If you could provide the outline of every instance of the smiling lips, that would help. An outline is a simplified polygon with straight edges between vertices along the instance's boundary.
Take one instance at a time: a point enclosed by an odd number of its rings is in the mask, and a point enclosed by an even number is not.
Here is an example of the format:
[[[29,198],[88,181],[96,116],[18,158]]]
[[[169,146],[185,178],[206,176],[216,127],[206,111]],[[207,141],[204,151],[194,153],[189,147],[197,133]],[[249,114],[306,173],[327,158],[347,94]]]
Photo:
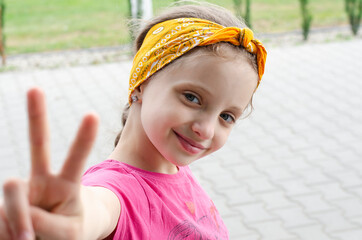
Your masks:
[[[192,154],[196,154],[201,152],[201,151],[206,149],[204,146],[194,141],[193,140],[186,137],[174,131],[183,148],[188,152]]]

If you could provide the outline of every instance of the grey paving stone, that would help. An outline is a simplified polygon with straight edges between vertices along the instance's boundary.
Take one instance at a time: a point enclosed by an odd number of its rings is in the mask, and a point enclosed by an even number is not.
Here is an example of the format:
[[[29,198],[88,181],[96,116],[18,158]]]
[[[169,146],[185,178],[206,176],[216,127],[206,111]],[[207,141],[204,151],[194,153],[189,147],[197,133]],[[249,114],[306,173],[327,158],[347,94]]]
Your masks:
[[[289,229],[292,228],[309,225],[318,223],[317,222],[317,221],[312,218],[311,218],[305,213],[301,207],[297,206],[297,207],[278,209],[271,211],[275,216],[279,216],[279,220],[282,220],[284,226]]]
[[[290,229],[292,230],[289,230],[299,236],[300,239],[309,239],[328,240],[337,239],[337,238],[325,233],[322,225],[309,225],[307,226]]]
[[[243,204],[234,208],[238,209],[241,213],[243,217],[243,218],[246,223],[259,222],[274,220],[277,218],[265,209],[264,203],[256,202],[257,203]]]
[[[358,228],[360,229],[347,230],[342,232],[334,233],[334,235],[338,238],[336,239],[345,240],[360,240],[362,235],[362,229]]]
[[[271,184],[270,179],[266,177],[256,177],[258,178],[253,178],[245,179],[244,181],[249,188],[249,191],[253,194],[265,192],[269,192],[277,190],[279,188],[276,186]]]
[[[242,164],[234,166],[229,170],[233,173],[234,177],[235,175],[239,179],[249,178],[256,177],[260,176],[260,172],[254,166],[250,164]]]
[[[362,186],[362,174],[357,172],[353,170],[346,171],[333,174],[333,177],[337,179],[341,184],[342,186],[346,188],[357,187]]]
[[[319,222],[325,227],[325,231],[333,233],[334,232],[343,231],[349,229],[355,229],[359,226],[348,219],[344,216],[343,217],[342,211],[330,211],[320,212],[315,214],[311,214],[311,216]]]
[[[236,219],[240,221],[240,213],[237,211],[236,210],[234,206],[230,206],[227,202],[227,200],[224,196],[218,195],[218,196],[213,198],[213,201],[219,212],[223,218],[228,219],[228,222],[232,222],[230,219]],[[239,221],[239,227],[245,227]],[[240,232],[237,233],[240,234]]]
[[[360,147],[362,143],[362,142],[361,138],[358,138],[357,140],[349,142],[348,145],[350,148],[354,148],[352,149],[359,155],[357,156],[362,156],[362,148]]]
[[[262,170],[271,180],[276,181],[280,180],[280,181],[284,180],[291,179],[295,178],[295,174],[284,164],[281,164],[273,166],[266,168],[261,168]],[[287,161],[293,161],[293,159],[291,159]]]
[[[231,234],[230,239],[234,239],[237,240],[235,239],[251,240],[257,240],[261,239],[261,236],[260,236],[256,234],[252,234],[250,235],[232,235]]]
[[[300,171],[298,171],[298,175],[300,175],[303,179],[304,183],[305,183],[308,185],[312,185],[328,183],[332,181],[331,177],[330,177],[324,173],[321,169],[315,168],[311,168],[306,170]]]
[[[204,176],[204,178],[208,181],[216,188],[236,188],[244,183],[240,181],[236,181],[238,180],[231,174],[225,174],[221,175],[212,175]]]
[[[305,139],[299,136],[298,136],[288,139],[287,145],[289,146],[292,151],[304,149],[308,148],[312,146],[312,144]],[[292,130],[295,131],[295,129]],[[298,134],[297,132],[296,135]]]
[[[312,186],[310,187],[312,188],[317,192],[321,193],[325,199],[329,201],[336,200],[342,200],[342,202],[346,199],[353,198],[353,195],[344,189],[339,183],[335,182],[330,182],[330,183]]]
[[[355,151],[348,149],[345,148],[343,151],[333,152],[333,155],[337,157],[339,159],[343,161],[343,163],[349,164],[349,163],[353,164],[356,162],[360,162],[361,160],[361,156]],[[352,141],[357,138],[359,138],[356,135]],[[338,134],[338,138],[339,140],[339,136]],[[349,142],[348,140],[347,142]]]
[[[347,188],[348,192],[353,193],[357,195],[362,198],[362,186],[358,186],[358,187]]]
[[[234,217],[229,217],[225,218],[225,224],[229,226],[232,226],[231,229],[237,229],[237,231],[231,231],[229,232],[231,239],[237,239],[236,236],[242,236],[244,237],[246,235],[254,235],[258,236],[258,232],[254,229],[249,228],[245,223],[241,221],[240,217],[236,216],[232,216]]]
[[[250,161],[249,162],[254,164],[257,169],[267,169],[272,166],[275,166],[280,164],[281,160],[274,158],[270,153],[264,152],[262,153],[257,155],[249,156],[246,158]]]
[[[230,205],[237,205],[244,204],[253,203],[257,201],[257,199],[255,196],[251,195],[247,187],[243,186],[239,186],[238,188],[228,189],[226,189],[222,190],[222,195],[223,193],[226,197],[228,201],[226,202]]]
[[[263,149],[275,148],[279,146],[280,142],[275,136],[271,135],[266,135],[266,136],[258,138],[253,139],[257,145],[261,147]]]
[[[262,235],[261,239],[276,240],[293,240],[297,239],[296,236],[285,228],[280,220],[275,220],[277,221],[266,221],[250,224],[250,227],[257,229],[258,232],[262,234]]]
[[[284,159],[283,163],[287,169],[288,168],[290,171],[295,172],[300,172],[308,170],[310,170],[312,166],[311,165],[306,159],[306,158],[300,155],[296,154],[290,159]]]
[[[304,195],[311,194],[315,193],[315,190],[306,185],[302,179],[300,178],[293,178],[295,179],[282,180],[278,180],[277,183],[279,185],[285,190],[287,196],[291,197],[294,196]]]
[[[351,222],[358,225],[360,229],[361,227],[362,229],[362,217],[357,217],[350,220],[350,222]]]
[[[290,198],[286,197],[284,192],[279,189],[277,190],[279,191],[271,192],[266,192],[258,193],[258,199],[260,199],[264,204],[265,202],[265,208],[268,210],[276,210],[282,208],[300,207],[299,206],[299,205],[291,200]]]
[[[302,155],[305,156],[308,161],[315,162],[320,160],[321,159],[327,159],[331,157],[329,156],[318,147],[312,147],[314,148],[307,149],[302,151]],[[308,139],[313,139],[312,141],[323,141],[324,137],[325,139],[326,137],[320,133],[318,133],[317,131],[312,134],[308,135],[307,136]],[[317,139],[314,139],[315,137]]]
[[[343,214],[346,218],[351,219],[355,217],[361,217],[362,215],[362,201],[360,201],[360,199],[354,197],[352,198],[337,200],[330,201],[330,203],[335,205],[339,207],[343,212]]]
[[[317,166],[321,169],[326,173],[333,175],[334,173],[341,172],[348,170],[348,167],[347,167],[341,163],[338,159],[331,157],[332,158],[327,158],[317,161],[312,162],[313,164],[313,165]]]
[[[319,194],[304,195],[304,196],[291,197],[294,201],[299,203],[303,207],[303,211],[309,215],[313,213],[331,211],[335,209],[336,208],[327,201],[327,200],[323,198],[323,195]]]

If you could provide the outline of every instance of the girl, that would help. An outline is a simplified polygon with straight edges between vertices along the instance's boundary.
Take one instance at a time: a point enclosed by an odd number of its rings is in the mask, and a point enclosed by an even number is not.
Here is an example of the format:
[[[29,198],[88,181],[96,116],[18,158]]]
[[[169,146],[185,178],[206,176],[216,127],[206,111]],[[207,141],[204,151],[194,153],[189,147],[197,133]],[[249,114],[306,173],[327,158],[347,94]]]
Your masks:
[[[117,138],[115,148],[106,161],[92,167],[82,176],[82,169],[95,137],[98,119],[93,113],[85,116],[63,167],[58,175],[49,174],[49,157],[48,134],[43,92],[35,88],[28,92],[28,105],[32,167],[30,180],[25,183],[19,180],[8,180],[4,186],[5,205],[0,208],[0,239],[33,239],[35,235],[41,239],[220,239],[228,239],[228,232],[213,203],[194,178],[188,166],[192,162],[210,154],[224,145],[231,130],[246,108],[251,105],[252,96],[259,84],[264,71],[266,52],[261,43],[253,37],[253,33],[227,11],[216,7],[191,5],[174,8],[156,18],[143,28],[136,40],[137,53],[134,59],[130,76],[129,101],[124,114],[124,128]]]

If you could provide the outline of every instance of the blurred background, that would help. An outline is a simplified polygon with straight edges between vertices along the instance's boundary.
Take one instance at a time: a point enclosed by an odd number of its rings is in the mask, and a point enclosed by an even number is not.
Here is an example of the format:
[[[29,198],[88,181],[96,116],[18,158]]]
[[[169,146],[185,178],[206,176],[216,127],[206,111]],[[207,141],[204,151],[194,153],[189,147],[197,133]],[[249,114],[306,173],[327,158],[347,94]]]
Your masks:
[[[26,0],[1,0],[1,38],[2,54],[10,57],[14,55],[27,53],[107,47],[118,47],[118,52],[130,53],[131,49],[124,46],[133,42],[130,33],[135,30],[126,23],[131,19],[147,19],[173,4],[182,4],[183,1],[173,0],[108,0],[104,1],[86,0]],[[329,32],[329,36],[317,40],[322,41],[344,40],[352,38],[353,34],[350,28],[350,22],[358,25],[361,17],[360,10],[361,0],[355,0],[235,0],[211,0],[207,2],[221,5],[245,19],[248,24],[263,40],[265,44],[280,44],[280,37],[284,36],[287,40],[299,43],[303,40],[307,40],[310,31]],[[110,61],[115,58],[115,53],[106,56],[105,61]],[[94,60],[93,63],[97,63],[102,60]],[[120,48],[123,44],[124,48]]]
[[[361,32],[362,0],[214,0],[209,2],[222,5],[246,20],[257,36],[266,46],[268,53],[265,75],[254,97],[254,110],[250,117],[238,122],[227,143],[221,150],[192,164],[191,168],[201,184],[213,199],[229,230],[231,240],[362,240],[362,36]],[[121,113],[126,100],[129,72],[132,65],[132,38],[130,33],[136,30],[127,24],[132,19],[146,19],[172,4],[182,4],[178,1],[152,0],[0,0],[0,51],[2,59],[0,70],[0,185],[9,177],[27,177],[30,166],[25,92],[32,86],[41,87],[46,92],[51,134],[52,170],[57,171],[62,164],[82,116],[87,112],[94,111],[100,116],[100,128],[96,144],[89,158],[87,167],[106,159],[112,150],[114,140],[121,127]]]

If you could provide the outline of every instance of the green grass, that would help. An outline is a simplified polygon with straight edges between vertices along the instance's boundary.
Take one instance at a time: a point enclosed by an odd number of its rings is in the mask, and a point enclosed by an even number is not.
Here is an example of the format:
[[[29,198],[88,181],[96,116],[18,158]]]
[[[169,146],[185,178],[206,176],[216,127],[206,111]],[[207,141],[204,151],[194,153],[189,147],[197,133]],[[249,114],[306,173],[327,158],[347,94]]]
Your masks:
[[[126,22],[128,12],[127,0],[6,0],[5,31],[7,39],[7,53],[11,54],[68,49],[74,49],[105,46],[114,46],[130,42]],[[271,33],[282,32],[299,29],[301,20],[298,0],[252,0],[252,19],[253,27],[256,32]],[[344,0],[314,0],[309,4],[313,17],[312,27],[321,27],[341,25],[347,25],[347,18],[344,11]],[[153,0],[154,10],[156,14],[173,2],[172,0]],[[233,0],[223,0],[222,3],[225,8],[233,9]],[[220,4],[221,0],[210,0],[209,2]]]
[[[6,11],[5,33],[7,37],[7,50],[8,54],[19,53],[78,48],[84,48],[98,46],[118,45],[124,43],[129,42],[125,20],[127,9],[126,1],[116,0],[108,0],[102,1],[90,0],[11,0],[6,2],[7,6]]]

